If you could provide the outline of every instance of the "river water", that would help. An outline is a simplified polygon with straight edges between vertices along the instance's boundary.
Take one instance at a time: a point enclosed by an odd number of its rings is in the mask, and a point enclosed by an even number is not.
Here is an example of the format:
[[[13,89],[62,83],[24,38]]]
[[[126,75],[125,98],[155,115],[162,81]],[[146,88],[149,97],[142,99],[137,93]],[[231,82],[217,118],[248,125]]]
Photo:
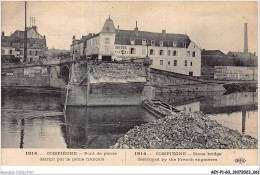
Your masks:
[[[1,127],[2,147],[5,148],[109,148],[109,146],[114,145],[118,139],[134,126],[143,124],[156,119],[155,117],[140,106],[101,107],[68,107],[66,116],[60,115],[51,115],[55,112],[61,112],[63,108],[62,98],[60,94],[51,94],[31,93],[20,91],[2,90],[2,96],[1,100],[2,104]],[[257,94],[252,92],[248,92],[228,94],[221,92],[214,92],[210,93],[200,92],[193,92],[181,94],[157,92],[156,98],[161,99],[182,111],[191,112],[200,111],[209,115],[212,119],[217,121],[225,126],[238,131],[241,133],[257,138],[257,125],[258,121],[257,108]]]

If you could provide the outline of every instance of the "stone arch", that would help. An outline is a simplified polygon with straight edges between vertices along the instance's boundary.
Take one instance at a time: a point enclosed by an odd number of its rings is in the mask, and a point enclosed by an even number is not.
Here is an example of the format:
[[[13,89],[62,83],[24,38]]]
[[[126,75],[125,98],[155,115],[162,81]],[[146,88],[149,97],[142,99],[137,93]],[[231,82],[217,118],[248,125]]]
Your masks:
[[[68,84],[69,78],[69,73],[70,69],[68,65],[63,65],[61,68],[60,72],[60,76],[64,79],[65,83]]]

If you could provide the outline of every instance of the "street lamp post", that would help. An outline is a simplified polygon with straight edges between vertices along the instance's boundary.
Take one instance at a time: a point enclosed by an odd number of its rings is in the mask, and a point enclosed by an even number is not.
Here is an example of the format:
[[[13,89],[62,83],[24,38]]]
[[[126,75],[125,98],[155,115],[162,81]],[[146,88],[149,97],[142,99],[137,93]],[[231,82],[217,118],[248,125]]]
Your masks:
[[[125,51],[123,50],[121,50],[122,56],[122,61],[124,59],[123,56],[124,53],[125,55]]]
[[[149,44],[147,39],[146,41],[147,50],[147,54],[146,56],[148,59],[148,48]]]

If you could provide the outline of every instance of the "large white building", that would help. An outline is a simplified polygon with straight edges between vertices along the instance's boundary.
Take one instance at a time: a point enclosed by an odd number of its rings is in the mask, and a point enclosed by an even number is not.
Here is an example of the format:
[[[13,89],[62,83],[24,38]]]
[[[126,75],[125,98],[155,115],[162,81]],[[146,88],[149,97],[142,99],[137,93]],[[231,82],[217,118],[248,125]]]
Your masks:
[[[73,39],[73,43],[71,46],[71,54],[81,57],[83,55],[92,59],[96,59],[104,61],[124,60],[149,57],[151,61],[151,68],[163,70],[193,76],[201,76],[201,50],[195,43],[190,40],[189,36],[182,34],[169,34],[164,30],[160,33],[138,31],[137,22],[134,30],[120,30],[118,25],[117,30],[113,22],[109,17],[106,21],[100,33],[96,34],[89,34],[88,36],[84,36],[81,40],[77,40]]]

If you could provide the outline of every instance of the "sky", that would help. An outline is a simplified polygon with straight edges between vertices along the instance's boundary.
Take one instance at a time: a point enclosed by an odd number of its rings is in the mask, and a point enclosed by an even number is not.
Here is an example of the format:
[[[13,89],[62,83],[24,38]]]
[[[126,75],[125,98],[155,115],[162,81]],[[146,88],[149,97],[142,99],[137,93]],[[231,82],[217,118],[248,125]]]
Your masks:
[[[248,35],[249,51],[258,53],[258,6],[256,2],[176,2],[172,1],[158,2],[118,2],[114,1],[104,2],[71,2],[56,1],[54,2],[37,2],[29,1],[27,4],[27,25],[30,25],[30,17],[35,17],[35,23],[38,28],[39,33],[46,36],[48,48],[65,49],[69,49],[74,34],[78,40],[83,35],[100,32],[106,20],[109,16],[114,21],[115,27],[119,26],[120,29],[133,30],[137,20],[139,31],[161,32],[165,29],[167,33],[187,34],[201,49],[212,50],[220,50],[226,53],[229,51],[243,51],[244,43],[244,23],[248,22]],[[16,30],[24,30],[24,2],[19,2],[1,2],[1,29],[8,36]]]

